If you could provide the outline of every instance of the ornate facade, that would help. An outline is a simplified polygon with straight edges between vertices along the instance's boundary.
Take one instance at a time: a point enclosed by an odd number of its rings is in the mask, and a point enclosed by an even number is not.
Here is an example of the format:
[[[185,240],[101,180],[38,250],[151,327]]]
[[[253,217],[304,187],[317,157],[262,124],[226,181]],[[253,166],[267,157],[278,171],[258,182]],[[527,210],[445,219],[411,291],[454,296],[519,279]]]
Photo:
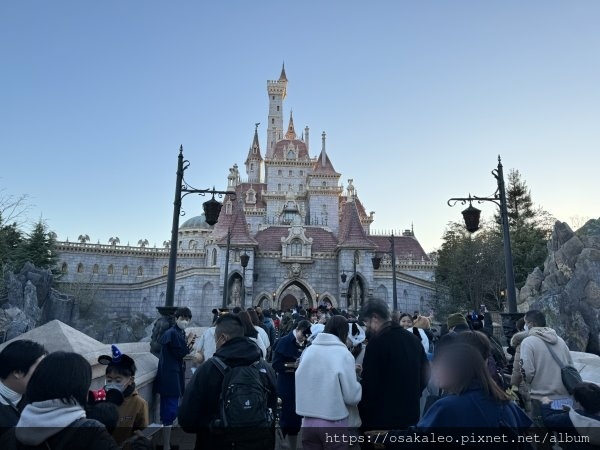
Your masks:
[[[326,301],[341,309],[356,309],[370,297],[376,296],[392,303],[391,238],[371,232],[374,213],[367,213],[350,178],[344,187],[327,153],[325,131],[321,135],[320,149],[311,156],[310,131],[307,126],[298,137],[291,112],[285,134],[283,127],[283,110],[288,81],[284,67],[278,80],[266,82],[269,105],[266,153],[262,154],[257,125],[245,162],[246,178],[242,179],[238,165],[231,166],[227,179],[227,190],[237,194],[225,197],[218,222],[212,227],[206,224],[203,215],[191,218],[182,224],[179,231],[177,279],[175,304],[191,308],[197,323],[206,324],[211,318],[210,312],[214,307],[258,305],[286,309],[297,303],[310,308]],[[60,283],[77,283],[81,289],[93,290],[95,299],[120,316],[137,312],[153,315],[156,307],[164,304],[168,258],[168,241],[163,248],[148,248],[145,241],[137,247],[119,245],[112,237],[111,245],[59,242],[59,268],[63,273]],[[425,310],[433,290],[432,284],[434,265],[409,229],[394,238],[398,308],[404,311]],[[373,268],[372,259],[376,254],[384,258],[378,271]],[[225,270],[228,234],[230,238],[229,268]],[[245,270],[241,265],[243,253],[250,257]]]

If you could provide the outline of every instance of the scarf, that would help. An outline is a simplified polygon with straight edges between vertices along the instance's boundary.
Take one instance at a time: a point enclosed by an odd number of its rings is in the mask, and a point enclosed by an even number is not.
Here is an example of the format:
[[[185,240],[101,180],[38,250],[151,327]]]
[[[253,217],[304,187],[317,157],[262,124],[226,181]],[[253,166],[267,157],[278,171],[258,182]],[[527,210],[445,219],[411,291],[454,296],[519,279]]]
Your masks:
[[[67,404],[58,398],[29,404],[25,407],[17,424],[15,432],[16,439],[23,444],[28,445],[38,445],[68,426],[78,419],[87,417],[84,410],[79,404]]]

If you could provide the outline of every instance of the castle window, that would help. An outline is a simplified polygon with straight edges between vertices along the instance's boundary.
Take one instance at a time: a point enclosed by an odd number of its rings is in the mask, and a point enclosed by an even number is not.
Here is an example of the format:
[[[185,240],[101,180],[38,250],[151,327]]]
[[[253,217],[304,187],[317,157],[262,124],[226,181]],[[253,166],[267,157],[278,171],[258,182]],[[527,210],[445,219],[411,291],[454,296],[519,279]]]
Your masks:
[[[274,118],[272,118],[272,124],[274,124]]]
[[[168,265],[167,267],[166,265],[162,267],[162,275],[167,275],[168,273]]]
[[[249,189],[247,192],[246,197],[246,203],[251,204],[255,204],[256,202],[256,193],[253,189]]]
[[[251,163],[250,166],[250,170],[253,171],[254,169],[254,163]],[[256,153],[256,149],[255,148],[253,152]]]
[[[282,176],[282,170],[278,170],[278,176]]]
[[[183,267],[180,265],[179,264],[176,268],[176,271],[179,272],[183,270]]]
[[[275,100],[275,96],[272,96],[272,100]]]
[[[291,176],[289,177],[293,176],[293,171],[291,170],[289,170],[288,175],[289,176]]]
[[[217,249],[213,249],[212,252],[211,264],[212,266],[216,266],[217,264]]]
[[[322,182],[322,187],[325,188],[327,187],[327,183],[326,182]]]
[[[303,176],[304,175],[304,171],[302,170],[300,170],[299,173],[300,176]]]
[[[77,273],[83,273],[84,271],[84,267],[82,263],[79,263],[77,267]]]
[[[64,262],[61,267],[61,273],[66,274],[68,271],[68,266],[66,262]]]
[[[298,239],[293,239],[290,245],[290,252],[291,256],[302,256],[302,245],[303,247],[302,241]]]
[[[232,213],[232,204],[231,200],[228,200],[225,205],[226,209],[225,208],[225,212],[227,215],[231,215]]]
[[[188,248],[192,250],[195,250],[197,247],[197,241],[193,240],[190,240],[188,244]]]
[[[94,273],[92,274],[98,274],[99,270],[99,268],[98,264],[94,264],[92,272]]]
[[[281,191],[282,189],[282,185],[280,184],[278,184],[278,191]]]
[[[128,266],[126,266],[128,265],[124,266],[122,271],[122,275],[128,275]]]
[[[303,184],[299,184],[299,191],[303,191],[304,189],[304,188]]]
[[[280,111],[280,106],[277,106],[277,111]]]
[[[112,264],[108,266],[107,270],[107,274],[109,275],[113,275],[114,271],[114,268]]]
[[[139,266],[137,270],[137,276],[143,276],[143,267],[141,266]]]
[[[292,160],[295,159],[295,154],[293,150],[289,150],[287,154],[287,158],[288,160]]]

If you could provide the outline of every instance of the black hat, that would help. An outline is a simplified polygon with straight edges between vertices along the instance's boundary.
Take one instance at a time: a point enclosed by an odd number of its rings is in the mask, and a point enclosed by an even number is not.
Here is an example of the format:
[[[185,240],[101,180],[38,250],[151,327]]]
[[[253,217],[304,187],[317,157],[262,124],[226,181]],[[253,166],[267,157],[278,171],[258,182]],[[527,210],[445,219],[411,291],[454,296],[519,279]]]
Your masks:
[[[111,345],[112,356],[106,355],[101,355],[98,359],[98,363],[105,365],[120,366],[128,369],[135,373],[135,363],[133,359],[127,355],[122,353],[115,344]]]

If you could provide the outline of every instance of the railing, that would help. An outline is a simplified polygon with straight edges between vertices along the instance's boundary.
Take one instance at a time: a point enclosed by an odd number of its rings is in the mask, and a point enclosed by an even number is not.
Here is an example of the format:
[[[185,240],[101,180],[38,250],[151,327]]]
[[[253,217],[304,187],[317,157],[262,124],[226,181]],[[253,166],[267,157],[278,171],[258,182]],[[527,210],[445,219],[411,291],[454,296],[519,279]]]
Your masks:
[[[130,245],[125,246],[106,244],[95,244],[76,242],[61,241],[56,243],[56,250],[59,252],[63,251],[68,252],[95,253],[102,253],[123,254],[145,256],[169,256],[170,249],[167,247],[160,248],[154,247],[130,246]],[[187,256],[200,257],[205,256],[206,251],[199,249],[190,249],[186,250],[178,250],[178,256]]]

